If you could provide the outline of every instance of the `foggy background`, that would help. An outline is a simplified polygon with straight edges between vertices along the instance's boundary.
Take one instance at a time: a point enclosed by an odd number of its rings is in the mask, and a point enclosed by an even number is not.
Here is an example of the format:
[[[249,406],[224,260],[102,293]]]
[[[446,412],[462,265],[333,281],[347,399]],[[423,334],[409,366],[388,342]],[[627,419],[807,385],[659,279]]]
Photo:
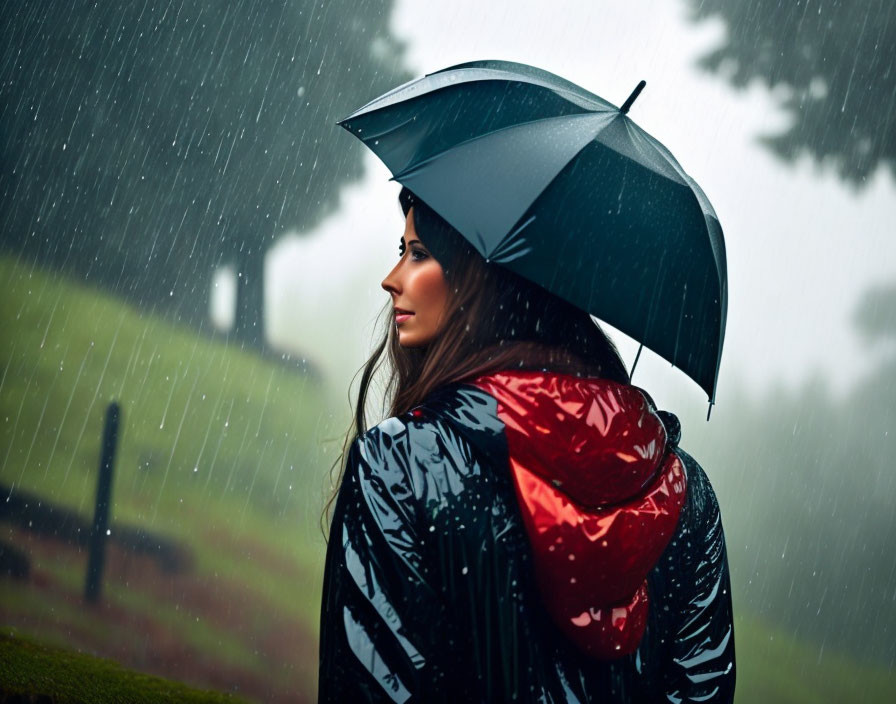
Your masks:
[[[390,173],[335,121],[399,83],[460,62],[481,59],[521,61],[554,72],[619,105],[642,78],[648,83],[629,116],[668,147],[711,200],[726,235],[729,289],[727,335],[711,422],[702,390],[646,348],[632,380],[683,422],[682,446],[702,463],[719,496],[733,578],[740,701],[888,701],[896,692],[896,559],[893,555],[896,440],[896,12],[883,0],[724,3],[720,1],[588,2],[296,2],[12,4],[3,27],[0,280],[3,284],[0,399],[0,483],[7,498],[0,528],[5,552],[30,558],[28,577],[0,577],[0,622],[27,636],[116,658],[131,667],[265,701],[313,698],[316,682],[316,631],[324,544],[317,523],[329,489],[328,472],[349,422],[348,386],[373,345],[375,316],[389,300],[378,284],[394,264],[403,223]],[[105,607],[78,610],[84,546],[51,520],[43,534],[28,529],[38,498],[90,520],[103,409],[114,398],[123,405],[124,426],[113,498],[113,524],[148,531],[155,553],[123,540],[110,546]],[[638,344],[612,330],[626,363],[632,363]],[[165,543],[181,560],[173,570],[160,558]]]

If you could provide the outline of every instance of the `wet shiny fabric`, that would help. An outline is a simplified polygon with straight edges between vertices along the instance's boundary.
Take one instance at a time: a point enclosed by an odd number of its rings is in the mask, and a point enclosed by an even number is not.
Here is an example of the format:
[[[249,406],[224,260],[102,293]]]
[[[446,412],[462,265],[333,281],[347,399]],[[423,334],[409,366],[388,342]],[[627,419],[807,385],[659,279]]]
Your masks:
[[[633,653],[615,659],[595,659],[559,628],[539,587],[537,550],[526,527],[508,441],[514,444],[506,410],[482,385],[455,385],[439,390],[418,409],[375,426],[352,446],[332,522],[326,565],[321,622],[319,701],[443,701],[646,702],[731,701],[735,685],[734,644],[727,559],[718,506],[708,481],[697,463],[677,446],[677,422],[671,414],[646,413],[645,424],[660,416],[672,464],[684,468],[686,491],[673,535],[646,580],[648,605],[644,631]],[[570,458],[575,454],[572,434],[567,437]],[[555,381],[554,375],[545,374],[542,383]]]

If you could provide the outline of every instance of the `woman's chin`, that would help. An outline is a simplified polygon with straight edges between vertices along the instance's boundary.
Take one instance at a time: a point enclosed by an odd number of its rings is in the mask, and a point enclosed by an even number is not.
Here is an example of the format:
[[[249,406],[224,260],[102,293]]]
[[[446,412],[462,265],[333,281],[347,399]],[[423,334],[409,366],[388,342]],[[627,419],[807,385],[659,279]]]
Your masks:
[[[398,335],[398,344],[404,348],[415,348],[424,347],[429,341],[429,339],[425,339],[421,336],[399,330]]]

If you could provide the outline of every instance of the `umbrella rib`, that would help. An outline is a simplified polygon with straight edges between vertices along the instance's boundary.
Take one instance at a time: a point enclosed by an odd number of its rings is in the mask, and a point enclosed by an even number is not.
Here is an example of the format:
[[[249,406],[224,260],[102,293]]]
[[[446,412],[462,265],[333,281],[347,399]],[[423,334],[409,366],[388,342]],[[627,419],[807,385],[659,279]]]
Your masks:
[[[648,339],[648,335],[653,322],[656,309],[656,304],[658,300],[658,294],[665,279],[665,271],[664,262],[667,252],[666,248],[662,252],[657,268],[657,278],[652,295],[647,319],[643,333],[641,337],[641,343],[644,344],[644,340]],[[646,346],[652,347],[650,344]]]
[[[677,365],[680,337],[684,312],[687,299],[687,282],[685,282],[683,288],[680,312],[678,318],[675,343],[671,362],[673,366]]]
[[[397,131],[414,121],[415,117],[409,117],[409,118],[382,131],[377,133],[369,133],[366,137],[362,138],[362,141],[373,139],[377,139]],[[348,129],[350,128],[346,127],[344,128]]]
[[[524,222],[518,227],[506,235],[499,243],[492,253],[491,260],[500,263],[507,263],[526,255],[532,251],[532,247],[527,245],[525,237],[517,237],[521,231],[530,225],[537,217],[533,214]]]

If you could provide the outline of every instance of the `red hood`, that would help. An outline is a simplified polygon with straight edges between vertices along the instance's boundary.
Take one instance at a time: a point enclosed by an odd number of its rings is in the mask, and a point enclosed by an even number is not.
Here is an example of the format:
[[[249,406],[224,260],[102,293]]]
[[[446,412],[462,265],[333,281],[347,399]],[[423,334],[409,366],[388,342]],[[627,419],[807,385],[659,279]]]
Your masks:
[[[536,572],[543,600],[559,628],[585,651],[600,658],[618,657],[635,651],[646,626],[648,603],[646,576],[658,560],[674,532],[685,495],[685,474],[681,462],[668,446],[666,429],[642,393],[634,387],[602,379],[582,378],[549,372],[509,371],[479,377],[474,384],[497,399],[499,417],[505,426],[510,462],[522,515],[533,550]]]

